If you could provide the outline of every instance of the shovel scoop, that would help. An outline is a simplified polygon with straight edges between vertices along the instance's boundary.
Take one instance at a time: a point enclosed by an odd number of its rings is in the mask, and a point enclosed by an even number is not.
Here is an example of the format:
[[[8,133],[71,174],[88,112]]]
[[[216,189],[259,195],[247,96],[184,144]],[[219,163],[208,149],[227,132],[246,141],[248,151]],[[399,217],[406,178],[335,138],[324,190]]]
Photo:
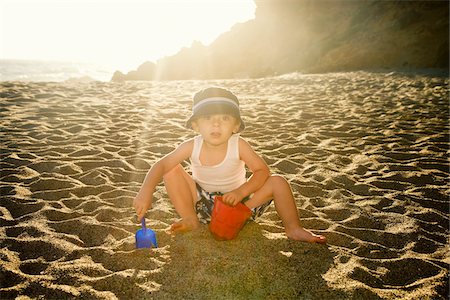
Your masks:
[[[143,217],[141,222],[142,228],[137,231],[135,235],[136,241],[136,248],[151,248],[153,247],[158,248],[157,244],[155,232],[149,228],[146,227],[145,218]]]

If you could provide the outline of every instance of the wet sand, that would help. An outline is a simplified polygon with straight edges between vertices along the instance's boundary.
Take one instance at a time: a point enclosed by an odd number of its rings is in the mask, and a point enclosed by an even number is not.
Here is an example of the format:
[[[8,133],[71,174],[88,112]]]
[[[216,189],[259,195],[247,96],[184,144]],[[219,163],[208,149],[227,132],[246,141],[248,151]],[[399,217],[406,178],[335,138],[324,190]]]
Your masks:
[[[7,299],[25,296],[32,298],[59,299],[84,297],[90,299],[430,299],[446,299],[448,293],[449,243],[449,142],[448,77],[415,74],[355,72],[317,75],[292,74],[264,79],[117,83],[88,82],[40,83],[2,82],[0,86],[1,147],[0,276],[0,299]],[[135,249],[134,234],[139,227],[132,206],[132,201],[148,169],[154,162],[194,133],[182,126],[190,113],[191,97],[196,90],[211,85],[220,85],[233,90],[240,98],[246,129],[242,134],[264,158],[273,172],[284,175],[291,183],[303,226],[328,238],[327,246],[288,241],[273,206],[257,222],[246,225],[236,240],[225,242],[214,241],[206,226],[195,232],[171,237],[164,230],[178,218],[162,185],[155,192],[154,208],[147,213],[147,225],[156,231],[159,245],[157,249]]]

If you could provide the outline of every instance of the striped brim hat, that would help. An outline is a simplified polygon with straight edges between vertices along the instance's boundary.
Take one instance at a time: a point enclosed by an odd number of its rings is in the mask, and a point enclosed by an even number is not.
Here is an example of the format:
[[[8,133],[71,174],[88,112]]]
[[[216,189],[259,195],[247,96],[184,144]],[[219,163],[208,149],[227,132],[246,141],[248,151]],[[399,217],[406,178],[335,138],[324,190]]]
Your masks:
[[[186,127],[192,128],[192,121],[200,116],[214,114],[228,114],[233,116],[240,121],[239,133],[245,129],[245,125],[240,115],[239,102],[236,96],[230,91],[226,89],[218,87],[211,87],[201,90],[195,94],[193,99],[192,114],[190,118],[186,121]]]

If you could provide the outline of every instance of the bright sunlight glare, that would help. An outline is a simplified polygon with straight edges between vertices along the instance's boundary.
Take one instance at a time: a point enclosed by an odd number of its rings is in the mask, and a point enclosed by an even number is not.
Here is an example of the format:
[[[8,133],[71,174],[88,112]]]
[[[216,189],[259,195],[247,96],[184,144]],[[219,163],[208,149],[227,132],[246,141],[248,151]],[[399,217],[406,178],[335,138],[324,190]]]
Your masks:
[[[0,59],[28,59],[69,61],[97,63],[124,70],[134,69],[146,60],[155,61],[162,57],[175,54],[181,47],[188,47],[196,40],[208,45],[222,33],[228,31],[235,23],[247,21],[254,18],[255,4],[252,0],[81,0],[0,0]]]

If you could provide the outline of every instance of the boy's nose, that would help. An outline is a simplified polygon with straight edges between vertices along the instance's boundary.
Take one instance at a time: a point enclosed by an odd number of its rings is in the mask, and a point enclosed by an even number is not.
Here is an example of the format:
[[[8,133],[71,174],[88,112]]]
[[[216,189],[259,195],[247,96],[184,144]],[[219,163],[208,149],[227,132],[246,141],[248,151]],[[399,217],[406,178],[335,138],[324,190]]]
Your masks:
[[[216,116],[214,116],[212,120],[213,122],[213,124],[220,124],[220,119],[221,121],[220,117]]]

